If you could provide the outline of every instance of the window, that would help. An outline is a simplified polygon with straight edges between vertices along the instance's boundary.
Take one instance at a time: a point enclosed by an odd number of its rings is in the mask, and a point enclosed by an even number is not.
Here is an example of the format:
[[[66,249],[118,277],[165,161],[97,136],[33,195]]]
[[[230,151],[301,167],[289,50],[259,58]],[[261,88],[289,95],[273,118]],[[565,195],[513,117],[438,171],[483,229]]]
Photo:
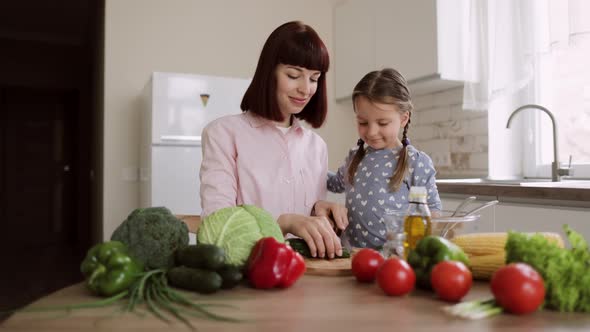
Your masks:
[[[554,44],[551,51],[540,56],[537,62],[537,73],[535,83],[535,98],[538,104],[546,106],[554,115],[558,126],[558,160],[567,167],[571,156],[574,178],[590,178],[590,110],[590,44],[590,34],[583,33],[568,37],[566,45]],[[530,135],[535,138],[531,149],[525,149],[526,167],[523,175],[529,177],[549,177],[551,173],[551,164],[554,158],[553,153],[553,141],[552,126],[548,116],[541,112],[534,112],[533,121],[529,122],[530,126],[529,130],[524,130],[525,135]],[[586,20],[590,20],[590,13],[586,13]]]
[[[506,131],[506,121],[515,109],[527,104],[537,104],[549,109],[557,121],[558,161],[567,166],[571,155],[575,178],[590,178],[590,116],[590,29],[590,1],[578,0],[462,1],[464,16],[463,22],[467,36],[463,40],[465,87],[463,109],[488,110],[489,142],[489,178],[538,177],[551,178],[551,164],[554,159],[552,122],[545,112],[531,111],[519,115],[519,124]]]

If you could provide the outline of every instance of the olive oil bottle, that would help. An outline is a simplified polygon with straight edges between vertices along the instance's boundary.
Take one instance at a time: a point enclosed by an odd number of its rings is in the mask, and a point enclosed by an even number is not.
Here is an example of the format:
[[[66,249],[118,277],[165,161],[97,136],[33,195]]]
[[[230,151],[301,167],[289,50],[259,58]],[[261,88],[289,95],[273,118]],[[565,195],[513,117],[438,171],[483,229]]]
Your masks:
[[[409,206],[404,221],[405,247],[407,248],[407,252],[415,249],[417,242],[425,236],[431,235],[431,214],[427,202],[427,192],[425,187],[414,186],[410,188],[409,199]]]

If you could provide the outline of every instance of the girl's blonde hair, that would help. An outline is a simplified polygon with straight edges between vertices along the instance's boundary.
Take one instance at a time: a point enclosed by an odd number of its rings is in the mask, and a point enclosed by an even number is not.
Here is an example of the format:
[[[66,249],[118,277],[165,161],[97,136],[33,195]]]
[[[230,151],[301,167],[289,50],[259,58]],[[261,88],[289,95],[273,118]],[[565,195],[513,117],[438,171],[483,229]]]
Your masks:
[[[352,96],[353,106],[356,112],[356,106],[355,102],[357,98],[362,96],[375,103],[390,104],[394,105],[403,113],[408,113],[408,121],[403,130],[402,142],[403,146],[400,152],[397,165],[390,180],[389,187],[393,193],[398,190],[408,170],[408,156],[407,147],[410,143],[407,134],[408,129],[410,124],[413,107],[411,100],[410,92],[405,79],[397,70],[388,68],[378,71],[374,71],[367,74],[358,82],[354,89]],[[360,138],[358,141],[358,148],[348,169],[348,181],[352,184],[359,164],[365,155],[364,142]]]

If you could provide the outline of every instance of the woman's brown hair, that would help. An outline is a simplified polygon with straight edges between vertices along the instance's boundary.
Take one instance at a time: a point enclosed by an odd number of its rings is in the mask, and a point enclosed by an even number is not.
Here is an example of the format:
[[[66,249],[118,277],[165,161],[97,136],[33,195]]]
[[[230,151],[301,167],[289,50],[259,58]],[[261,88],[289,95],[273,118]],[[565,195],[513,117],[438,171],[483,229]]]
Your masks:
[[[397,70],[388,68],[378,71],[374,71],[367,74],[358,82],[354,89],[352,97],[353,105],[356,112],[356,99],[362,96],[375,103],[392,104],[396,106],[402,114],[408,112],[408,120],[403,130],[402,144],[397,165],[390,180],[389,187],[393,193],[398,190],[405,176],[408,169],[408,145],[410,144],[407,134],[411,119],[411,114],[413,107],[411,100],[410,92],[405,79]],[[364,142],[360,138],[357,143],[358,149],[354,156],[348,169],[348,181],[352,184],[359,164],[365,155]]]
[[[326,73],[329,67],[329,55],[326,47],[316,32],[309,26],[298,21],[294,21],[283,24],[273,31],[264,44],[253,79],[244,96],[240,106],[243,111],[249,111],[269,120],[280,121],[284,120],[279,108],[276,95],[276,88],[277,82],[274,69],[280,64],[299,66],[307,69],[320,71],[321,75],[318,79],[316,92],[302,111],[294,116],[309,123],[312,127],[317,128],[324,123],[327,112]]]

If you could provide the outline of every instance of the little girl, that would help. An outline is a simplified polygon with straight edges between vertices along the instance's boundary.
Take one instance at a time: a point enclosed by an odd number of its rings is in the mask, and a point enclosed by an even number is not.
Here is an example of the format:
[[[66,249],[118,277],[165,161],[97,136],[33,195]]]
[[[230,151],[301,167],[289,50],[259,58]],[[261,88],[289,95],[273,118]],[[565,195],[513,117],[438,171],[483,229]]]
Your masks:
[[[384,216],[398,211],[405,212],[408,207],[408,195],[411,186],[425,186],[428,192],[427,201],[433,216],[440,215],[441,203],[435,182],[435,170],[430,157],[410,144],[407,134],[413,107],[406,81],[402,75],[394,69],[384,69],[371,72],[364,76],[355,87],[352,96],[354,110],[356,114],[357,128],[360,138],[355,148],[351,149],[343,164],[336,173],[330,172],[328,176],[328,190],[337,193],[346,192],[346,206],[348,210],[349,224],[345,232],[351,246],[377,248],[382,246],[386,239],[386,229]],[[397,138],[403,129],[402,139]]]

